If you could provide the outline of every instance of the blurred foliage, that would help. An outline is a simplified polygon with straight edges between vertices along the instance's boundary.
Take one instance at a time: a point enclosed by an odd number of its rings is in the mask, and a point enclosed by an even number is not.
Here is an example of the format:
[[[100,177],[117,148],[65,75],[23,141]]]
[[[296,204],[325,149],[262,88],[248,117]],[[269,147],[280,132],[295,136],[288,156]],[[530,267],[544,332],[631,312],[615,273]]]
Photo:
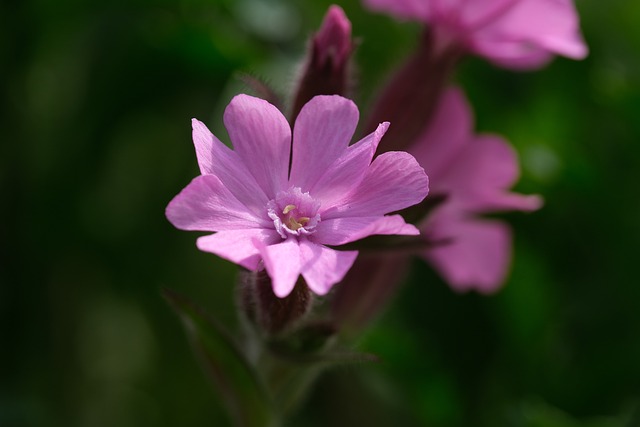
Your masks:
[[[283,96],[290,89],[308,37],[317,26],[330,2],[293,0],[141,0],[104,2],[9,0],[0,3],[0,296],[0,426],[176,426],[227,425],[230,421],[197,365],[177,319],[159,295],[165,285],[190,296],[227,325],[235,325],[234,265],[195,249],[195,234],[177,231],[164,219],[165,204],[198,172],[190,139],[189,118],[200,117],[225,141],[220,112],[235,93],[249,90],[233,76],[239,70],[267,79]],[[559,58],[541,72],[519,73],[499,70],[476,58],[466,59],[457,76],[475,107],[478,130],[504,134],[519,150],[524,171],[518,190],[544,194],[546,207],[533,215],[506,214],[515,229],[516,243],[512,276],[503,290],[493,297],[455,294],[421,262],[390,307],[358,345],[359,350],[378,354],[383,362],[331,370],[322,377],[291,426],[410,426],[619,427],[640,425],[640,293],[636,277],[640,205],[637,187],[640,165],[640,2],[577,0],[591,55],[582,63]],[[365,12],[356,0],[341,1],[359,41],[357,102],[364,111],[378,83],[411,48],[419,27]]]

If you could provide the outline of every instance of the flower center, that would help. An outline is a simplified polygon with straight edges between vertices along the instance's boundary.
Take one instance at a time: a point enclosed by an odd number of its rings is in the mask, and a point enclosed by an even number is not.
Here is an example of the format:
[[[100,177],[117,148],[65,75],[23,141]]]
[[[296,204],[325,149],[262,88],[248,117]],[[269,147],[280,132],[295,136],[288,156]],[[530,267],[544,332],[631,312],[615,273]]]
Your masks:
[[[275,228],[284,240],[291,235],[299,236],[312,234],[315,230],[316,225],[320,222],[320,214],[317,212],[321,204],[307,193],[303,193],[299,187],[293,187],[286,191],[279,192],[273,200],[268,202],[267,209],[268,216],[273,220]]]

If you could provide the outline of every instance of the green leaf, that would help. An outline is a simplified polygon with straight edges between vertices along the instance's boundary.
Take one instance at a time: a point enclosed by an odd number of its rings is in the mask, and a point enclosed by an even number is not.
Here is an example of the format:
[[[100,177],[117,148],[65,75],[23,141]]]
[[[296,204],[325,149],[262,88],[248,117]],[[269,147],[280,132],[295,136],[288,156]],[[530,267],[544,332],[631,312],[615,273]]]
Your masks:
[[[187,298],[167,289],[163,289],[163,295],[180,317],[183,322],[190,341],[205,370],[209,375],[224,401],[237,427],[265,427],[277,425],[274,409],[263,385],[258,376],[228,332],[200,308]]]

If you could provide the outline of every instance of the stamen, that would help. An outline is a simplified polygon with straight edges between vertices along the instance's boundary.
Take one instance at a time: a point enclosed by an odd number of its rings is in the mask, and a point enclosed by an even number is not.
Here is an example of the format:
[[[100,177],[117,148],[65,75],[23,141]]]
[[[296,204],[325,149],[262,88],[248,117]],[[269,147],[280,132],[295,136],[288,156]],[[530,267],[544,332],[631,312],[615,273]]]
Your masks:
[[[297,209],[297,206],[292,204],[290,204],[286,206],[285,207],[282,212],[282,213],[286,215],[287,214],[291,211]]]
[[[305,225],[295,220],[297,219],[294,218],[289,218],[289,220],[287,222],[287,227],[291,230],[296,231],[303,227]]]
[[[269,201],[267,205],[267,214],[274,222],[274,226],[279,235],[286,240],[290,235],[298,236],[307,236],[313,234],[316,226],[320,221],[320,215],[318,211],[320,207],[320,203],[311,197],[308,193],[304,193],[297,187],[292,187],[291,189],[278,193],[275,199]]]

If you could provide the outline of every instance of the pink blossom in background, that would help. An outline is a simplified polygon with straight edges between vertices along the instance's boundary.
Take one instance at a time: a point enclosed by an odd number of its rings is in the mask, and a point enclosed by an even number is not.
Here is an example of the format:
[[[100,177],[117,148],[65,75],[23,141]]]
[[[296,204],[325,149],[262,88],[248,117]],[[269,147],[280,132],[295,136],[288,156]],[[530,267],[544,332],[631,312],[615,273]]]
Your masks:
[[[398,215],[384,216],[420,202],[428,193],[428,177],[412,156],[403,152],[390,152],[372,159],[378,145],[388,126],[385,122],[374,132],[353,145],[349,146],[359,118],[358,109],[352,101],[338,96],[316,96],[303,107],[296,120],[292,136],[289,124],[277,108],[263,100],[245,95],[237,95],[228,105],[223,119],[235,150],[225,147],[200,121],[193,119],[193,138],[201,173],[168,204],[166,214],[170,222],[179,229],[217,232],[197,239],[198,249],[215,254],[251,270],[265,268],[272,280],[274,293],[280,297],[288,296],[301,274],[313,292],[322,296],[347,273],[357,255],[357,251],[339,251],[327,246],[338,246],[375,234],[418,235],[418,230]]]
[[[474,135],[471,111],[462,91],[452,87],[443,95],[438,108],[427,131],[409,150],[430,175],[431,196],[446,195],[445,201],[435,209],[419,227],[423,236],[431,242],[441,242],[422,254],[456,290],[476,289],[482,292],[493,292],[503,283],[509,267],[511,255],[511,234],[509,226],[502,221],[478,217],[480,214],[509,210],[532,211],[540,208],[543,202],[539,196],[528,196],[510,192],[509,188],[517,181],[519,173],[516,153],[504,139],[494,135]]]
[[[400,19],[415,20],[429,24],[433,31],[437,43],[443,48],[456,45],[482,56],[499,65],[511,68],[536,68],[546,63],[555,54],[561,55],[576,59],[583,59],[587,54],[587,48],[580,33],[578,16],[572,0],[363,0],[364,4],[373,10],[388,13]]]

